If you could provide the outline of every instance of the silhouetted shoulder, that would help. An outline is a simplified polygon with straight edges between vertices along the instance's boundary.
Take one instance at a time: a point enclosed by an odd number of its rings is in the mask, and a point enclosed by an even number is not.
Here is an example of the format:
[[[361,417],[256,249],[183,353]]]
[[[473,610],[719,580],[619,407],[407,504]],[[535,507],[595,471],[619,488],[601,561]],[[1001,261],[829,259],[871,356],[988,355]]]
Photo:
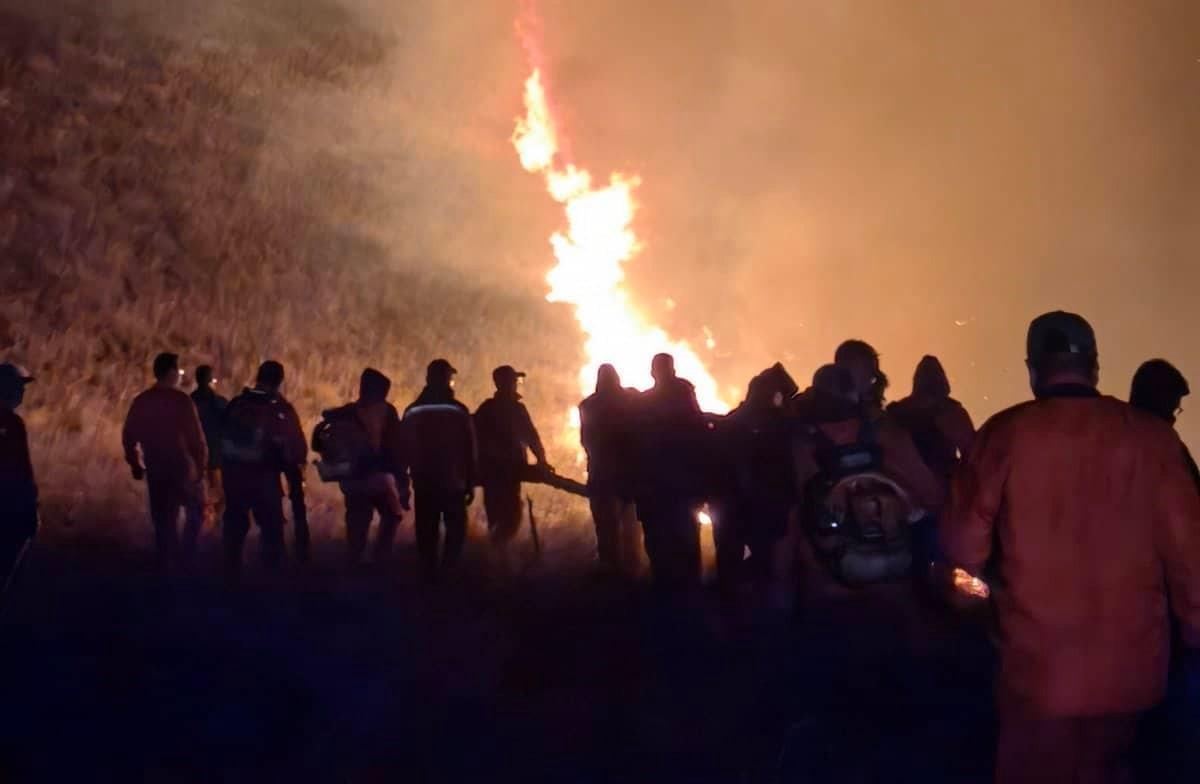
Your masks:
[[[1030,400],[1015,405],[1007,409],[1001,411],[989,418],[979,430],[979,438],[981,442],[996,433],[1009,429],[1039,406],[1040,400]]]
[[[355,407],[353,403],[322,411],[321,415],[324,420],[335,421],[345,419],[354,415]]]

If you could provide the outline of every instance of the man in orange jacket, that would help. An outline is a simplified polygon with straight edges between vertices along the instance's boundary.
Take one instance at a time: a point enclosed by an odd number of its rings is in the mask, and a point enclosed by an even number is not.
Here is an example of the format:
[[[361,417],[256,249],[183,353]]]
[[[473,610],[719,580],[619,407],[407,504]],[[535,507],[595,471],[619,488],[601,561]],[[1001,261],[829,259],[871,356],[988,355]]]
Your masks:
[[[998,694],[999,727],[997,782],[1128,782],[1129,752],[1141,714],[1164,697],[1170,641],[1168,606],[1178,615],[1185,643],[1200,648],[1200,501],[1182,460],[1179,440],[1169,425],[1116,399],[1099,395],[1097,347],[1092,328],[1078,315],[1056,312],[1035,319],[1028,332],[1027,359],[1035,400],[998,414],[982,429],[957,480],[940,532],[950,562],[976,575],[988,568],[1000,631]]]
[[[177,354],[163,353],[156,357],[153,366],[156,383],[134,399],[124,424],[122,439],[125,457],[135,481],[145,479],[148,487],[150,512],[154,527],[159,565],[165,569],[181,553],[185,562],[194,558],[197,539],[203,524],[205,497],[203,476],[208,463],[208,448],[196,408],[189,396],[178,388],[182,377]],[[185,511],[187,519],[181,548],[178,525],[181,510]]]

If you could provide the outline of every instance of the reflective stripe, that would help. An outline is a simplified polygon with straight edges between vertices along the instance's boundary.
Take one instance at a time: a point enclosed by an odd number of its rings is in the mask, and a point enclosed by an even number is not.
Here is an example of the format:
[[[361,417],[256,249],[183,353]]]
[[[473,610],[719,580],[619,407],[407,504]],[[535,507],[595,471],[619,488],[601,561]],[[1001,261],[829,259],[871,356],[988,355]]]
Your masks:
[[[464,409],[456,405],[450,404],[423,404],[408,408],[404,415],[404,420],[419,413],[434,412],[440,411],[457,413],[469,417],[469,413]]]

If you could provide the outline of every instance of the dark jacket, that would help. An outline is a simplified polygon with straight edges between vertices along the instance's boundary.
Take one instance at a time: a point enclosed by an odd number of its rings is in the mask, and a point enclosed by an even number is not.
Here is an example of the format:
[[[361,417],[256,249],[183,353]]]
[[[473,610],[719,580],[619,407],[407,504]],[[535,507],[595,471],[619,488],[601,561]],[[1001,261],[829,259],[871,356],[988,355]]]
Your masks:
[[[219,436],[225,410],[229,401],[224,397],[216,393],[210,388],[203,387],[195,390],[191,393],[191,398],[196,408],[208,448],[209,457],[207,467],[211,469],[220,468],[220,461]]]
[[[582,401],[579,407],[580,414],[581,442],[587,456],[588,488],[599,494],[613,494],[628,496],[631,491],[631,475],[634,452],[633,434],[634,426],[633,418],[639,393],[633,389],[617,387],[612,389],[596,392]]]
[[[527,450],[533,453],[539,462],[545,462],[545,452],[540,436],[519,396],[511,397],[499,393],[482,403],[474,415],[474,424],[478,447],[480,478],[482,482],[499,481],[518,481],[528,465]]]
[[[475,432],[470,413],[466,406],[455,399],[452,389],[440,389],[427,386],[413,403],[405,409],[403,420],[404,451],[409,461],[414,489],[466,493],[478,483],[478,460]]]
[[[227,493],[267,491],[270,487],[282,494],[280,479],[282,474],[304,466],[307,460],[308,445],[297,414],[293,406],[281,396],[253,388],[247,388],[230,402],[225,412],[221,438],[223,450],[222,464],[224,485]],[[238,421],[261,431],[264,448],[260,457],[246,458],[238,455],[230,447]]]
[[[656,385],[639,396],[636,406],[637,476],[638,492],[650,495],[679,495],[700,497],[704,478],[705,462],[703,448],[709,432],[692,384],[684,379],[675,378]]]
[[[181,390],[155,386],[135,396],[126,418],[122,434],[122,440],[125,458],[130,467],[142,465],[151,481],[177,482],[197,481],[208,464],[208,448],[195,406],[187,394]]]
[[[29,452],[26,428],[21,417],[5,406],[0,406],[0,509],[6,510],[2,516],[4,528],[0,535],[32,536],[35,532],[37,525],[38,490],[35,481]]]
[[[766,401],[747,400],[716,423],[717,443],[723,465],[729,466],[729,480],[734,493],[752,505],[762,505],[775,507],[788,506],[796,500],[796,487],[792,459],[792,442],[791,427],[785,412]]]
[[[1139,712],[1158,702],[1164,694],[1169,653],[1168,594],[1186,644],[1200,648],[1200,498],[1180,457],[1181,443],[1168,424],[1115,399],[1078,387],[1061,387],[994,417],[980,432],[953,489],[951,504],[941,524],[942,545],[951,562],[978,575],[994,559],[993,594],[1000,630],[999,699],[1013,709],[1048,717],[1093,716]]]
[[[974,426],[966,409],[957,401],[950,397],[950,385],[943,368],[935,357],[925,357],[920,363],[914,376],[913,391],[909,397],[888,406],[887,415],[909,431],[926,464],[945,481],[949,481],[960,459],[967,454],[974,436]]]

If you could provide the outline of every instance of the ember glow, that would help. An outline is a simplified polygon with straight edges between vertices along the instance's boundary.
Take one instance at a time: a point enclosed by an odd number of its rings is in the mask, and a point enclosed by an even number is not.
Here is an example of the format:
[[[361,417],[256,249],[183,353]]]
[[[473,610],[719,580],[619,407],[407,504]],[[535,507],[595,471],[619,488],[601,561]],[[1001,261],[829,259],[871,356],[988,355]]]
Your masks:
[[[699,402],[707,411],[722,412],[729,410],[702,359],[686,342],[673,340],[632,303],[625,288],[623,264],[638,254],[641,246],[631,226],[636,208],[633,193],[639,183],[638,177],[613,173],[607,183],[595,184],[590,173],[560,160],[558,139],[540,69],[535,68],[525,83],[525,117],[519,118],[512,139],[525,170],[544,176],[549,195],[564,206],[567,227],[549,238],[557,263],[547,276],[549,301],[572,304],[585,337],[586,362],[578,374],[581,393],[591,392],[600,363],[613,363],[625,384],[644,389],[651,384],[650,367],[652,355],[664,351],[674,356],[678,373],[695,384]]]

